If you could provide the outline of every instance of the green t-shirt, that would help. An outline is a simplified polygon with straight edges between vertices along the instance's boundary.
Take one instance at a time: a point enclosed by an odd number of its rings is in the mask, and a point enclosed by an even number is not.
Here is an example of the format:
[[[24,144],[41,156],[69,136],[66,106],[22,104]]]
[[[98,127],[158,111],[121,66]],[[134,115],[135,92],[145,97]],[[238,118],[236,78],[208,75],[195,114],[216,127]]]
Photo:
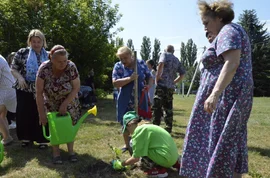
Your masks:
[[[150,124],[144,124],[142,125],[137,127],[134,132],[132,136],[132,141],[133,157],[137,158],[145,156],[149,157],[149,158],[157,164],[161,166],[169,168],[175,164],[178,158],[178,150],[174,141],[170,134],[164,129],[156,125]]]

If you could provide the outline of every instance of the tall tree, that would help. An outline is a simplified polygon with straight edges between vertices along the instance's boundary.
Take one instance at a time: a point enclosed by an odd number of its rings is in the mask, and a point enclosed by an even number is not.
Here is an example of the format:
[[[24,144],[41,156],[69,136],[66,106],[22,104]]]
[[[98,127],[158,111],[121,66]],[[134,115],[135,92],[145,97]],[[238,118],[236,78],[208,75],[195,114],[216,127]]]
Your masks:
[[[117,37],[115,43],[115,47],[118,48],[122,46],[124,46],[124,42],[123,38]]]
[[[132,39],[128,39],[127,43],[127,47],[128,47],[133,51],[134,51],[134,47]]]
[[[57,0],[41,0],[37,1],[31,0],[0,0],[0,49],[1,54],[6,55],[13,51],[17,51],[20,47],[26,47],[27,36],[31,29],[37,28],[45,33],[49,49],[55,44],[60,44],[66,47],[70,55],[69,58],[74,61],[78,68],[79,69],[82,80],[90,70],[93,67],[95,71],[95,78],[98,82],[96,87],[101,87],[105,83],[104,76],[106,72],[109,61],[113,60],[110,55],[114,48],[109,41],[121,28],[120,28],[113,32],[110,30],[114,27],[121,17],[118,13],[118,5],[112,6],[111,1],[91,0],[67,0],[63,1]]]
[[[194,62],[196,61],[197,55],[197,47],[195,43],[194,43],[192,39],[189,39],[186,44],[182,42],[181,45],[180,52],[180,56],[181,62],[184,67],[186,70],[185,80],[186,82],[186,89],[184,90],[187,90],[190,84],[194,74],[196,67],[194,67]],[[198,72],[192,86],[192,90],[197,90],[199,86],[199,78],[200,74]]]
[[[142,59],[145,60],[147,60],[151,58],[151,43],[150,38],[149,38],[145,36],[143,38],[143,42],[142,42],[140,54]]]
[[[180,60],[183,66],[186,67],[188,66],[187,62],[186,47],[186,46],[184,42],[181,42],[180,53]]]
[[[255,10],[244,10],[244,12],[240,15],[238,24],[239,23],[245,29],[250,39],[252,52],[253,77],[254,81],[254,95],[257,96],[270,96],[270,90],[269,86],[270,80],[270,46],[269,48],[270,41],[270,37],[268,32],[267,34],[267,30],[265,27],[265,23],[261,23],[258,19],[257,15]]]
[[[184,67],[188,68],[193,65],[196,59],[197,53],[197,47],[195,43],[194,43],[192,39],[189,39],[186,44],[186,46],[182,41],[181,46],[180,52],[181,54],[181,60],[184,66]]]
[[[161,44],[159,40],[155,38],[154,43],[154,48],[152,54],[152,58],[156,64],[158,63],[159,59],[161,53],[159,52],[161,51],[160,48]]]

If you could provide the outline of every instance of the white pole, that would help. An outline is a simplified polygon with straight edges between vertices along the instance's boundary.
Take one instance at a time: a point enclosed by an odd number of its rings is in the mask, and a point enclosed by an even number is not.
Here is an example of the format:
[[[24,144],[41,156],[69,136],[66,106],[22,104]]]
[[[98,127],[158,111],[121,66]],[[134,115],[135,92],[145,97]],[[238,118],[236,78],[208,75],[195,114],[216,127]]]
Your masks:
[[[189,97],[190,92],[195,78],[200,64],[201,62],[200,60],[199,63],[198,63],[196,68],[191,82],[187,93],[187,97]]]
[[[182,81],[182,97],[184,97],[184,81]]]
[[[187,93],[187,97],[189,97],[190,92],[195,78],[200,65],[201,61],[200,59],[198,63],[197,62],[197,67],[196,68],[191,82]],[[206,47],[204,47],[203,54],[206,49]]]

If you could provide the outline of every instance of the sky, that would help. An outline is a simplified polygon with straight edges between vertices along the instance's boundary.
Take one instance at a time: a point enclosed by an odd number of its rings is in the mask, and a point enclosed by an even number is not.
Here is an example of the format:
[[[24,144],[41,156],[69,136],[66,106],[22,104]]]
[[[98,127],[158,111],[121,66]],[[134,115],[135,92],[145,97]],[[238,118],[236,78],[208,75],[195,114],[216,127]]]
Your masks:
[[[205,32],[198,11],[197,0],[112,0],[112,4],[119,4],[119,11],[122,15],[120,21],[116,24],[115,28],[124,27],[123,31],[118,33],[117,36],[123,38],[125,45],[128,39],[132,39],[135,49],[139,55],[143,37],[146,36],[150,38],[152,48],[153,50],[154,40],[156,37],[161,43],[161,52],[170,44],[175,46],[175,54],[178,58],[180,55],[180,49],[181,41],[185,43],[191,38],[198,47],[198,51],[202,50],[203,47],[208,45],[208,42],[205,36]],[[231,0],[234,4],[235,18],[233,22],[237,22],[240,14],[242,14],[244,10],[250,10],[255,9],[257,13],[257,16],[261,22],[266,22],[265,28],[267,26],[270,33],[270,0]]]

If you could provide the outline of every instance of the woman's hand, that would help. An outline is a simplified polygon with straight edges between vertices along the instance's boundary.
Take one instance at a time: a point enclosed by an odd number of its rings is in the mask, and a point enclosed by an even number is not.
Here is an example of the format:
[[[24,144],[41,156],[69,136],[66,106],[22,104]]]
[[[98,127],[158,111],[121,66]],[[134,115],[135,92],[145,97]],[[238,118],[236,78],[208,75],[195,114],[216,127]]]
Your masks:
[[[218,100],[219,97],[215,94],[211,94],[207,99],[204,104],[204,110],[209,113],[211,113],[209,114],[213,113],[216,108],[216,107]]]
[[[39,121],[40,125],[44,125],[44,127],[47,123],[47,118],[45,113],[40,115],[39,116]]]
[[[27,86],[25,79],[21,76],[19,77],[18,78],[18,84],[21,89],[23,89],[28,88],[28,84]]]
[[[60,105],[59,112],[61,115],[66,115],[67,111],[67,106],[66,102],[64,102]]]

